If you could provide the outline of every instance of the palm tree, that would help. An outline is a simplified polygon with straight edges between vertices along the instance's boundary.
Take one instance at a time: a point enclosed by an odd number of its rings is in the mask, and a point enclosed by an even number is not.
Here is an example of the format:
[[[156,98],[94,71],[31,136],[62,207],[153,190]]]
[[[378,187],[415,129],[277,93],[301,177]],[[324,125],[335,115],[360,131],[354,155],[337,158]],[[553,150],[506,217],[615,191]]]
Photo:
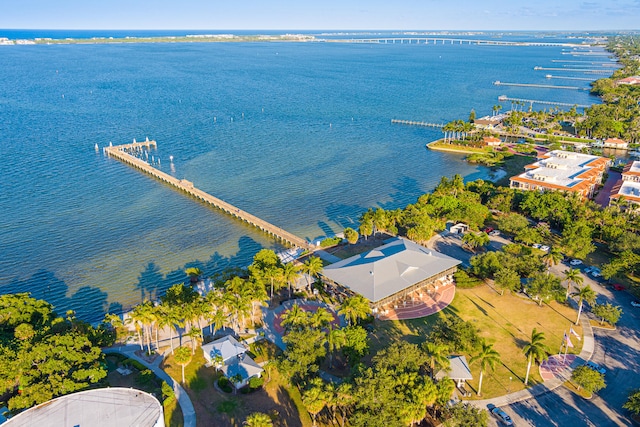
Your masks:
[[[347,416],[347,411],[349,407],[354,402],[353,388],[352,384],[347,382],[343,382],[337,387],[336,392],[336,397],[337,405],[341,411],[341,427],[344,427]]]
[[[202,338],[200,329],[194,327],[189,330],[185,335],[189,337],[191,340],[191,347],[192,355],[195,354],[195,350],[201,339]]]
[[[571,285],[573,284],[577,286],[582,284],[584,281],[584,277],[580,273],[580,269],[570,269],[564,271],[564,279],[567,283],[567,287],[566,298],[568,298],[571,293]]]
[[[330,328],[327,334],[327,339],[329,358],[329,365],[331,368],[333,357],[333,352],[343,347],[346,343],[346,335],[344,329],[338,328]]]
[[[481,348],[477,355],[473,356],[470,360],[470,363],[474,363],[475,361],[479,361],[480,365],[480,373],[478,389],[477,395],[480,396],[481,394],[482,383],[484,370],[488,368],[494,371],[496,363],[500,362],[500,354],[493,348],[493,344],[488,344],[484,339],[481,343]]]
[[[329,394],[326,392],[323,381],[317,377],[310,380],[310,387],[302,393],[302,400],[308,412],[312,415],[313,421],[313,427],[317,427],[316,419],[317,415],[327,404],[330,398]]]
[[[275,266],[268,266],[270,267],[266,267],[263,273],[265,278],[269,279],[270,280],[271,290],[270,295],[271,299],[273,299],[274,293],[274,289],[275,281],[281,278],[282,276],[282,269],[279,268]]]
[[[256,412],[249,415],[242,424],[248,427],[273,427],[273,422],[268,414],[263,413],[259,412]]]
[[[321,307],[316,310],[310,317],[310,326],[318,329],[322,328],[330,324],[334,319],[333,315],[326,309]]]
[[[563,257],[562,253],[558,250],[558,249],[554,248],[553,249],[546,253],[542,258],[542,259],[544,263],[547,267],[548,274],[550,274],[550,268],[555,265],[556,265],[562,261]]]
[[[201,269],[197,267],[190,267],[186,269],[185,270],[185,274],[187,274],[190,278],[190,283],[194,283],[198,281],[199,277],[202,273]]]
[[[296,329],[303,328],[308,324],[309,320],[309,315],[306,311],[302,310],[298,304],[294,304],[291,309],[284,312],[281,317],[281,325],[287,329],[290,328]]]
[[[165,327],[169,327],[170,337],[170,341],[171,353],[174,354],[173,337],[173,332],[176,331],[177,333],[177,327],[181,327],[183,326],[181,317],[178,313],[174,308],[164,304],[161,304],[157,306],[158,311],[157,315],[158,317],[158,328],[164,329]]]
[[[311,256],[304,263],[302,267],[302,271],[311,277],[316,278],[319,273],[323,270],[323,262],[319,257]],[[310,287],[310,284],[307,278],[307,286]]]
[[[289,298],[293,297],[292,296],[292,285],[297,279],[299,275],[300,267],[295,265],[292,263],[288,263],[283,266],[282,272],[282,279],[288,284],[289,288]]]
[[[523,348],[523,352],[525,356],[528,360],[528,362],[525,380],[525,385],[529,384],[528,383],[529,375],[531,366],[533,361],[541,362],[547,359],[548,357],[549,348],[544,344],[545,337],[543,332],[539,332],[534,328],[532,332],[531,339],[529,343]]]
[[[182,368],[182,383],[184,386],[185,380],[185,374],[184,372],[185,366],[189,364],[192,358],[192,352],[186,347],[180,347],[175,350],[174,358],[176,363],[178,363]]]
[[[439,368],[447,367],[449,363],[448,355],[449,351],[448,346],[443,344],[431,341],[426,341],[422,347],[426,354],[428,359],[431,378],[435,378],[436,370]]]
[[[152,349],[150,348],[151,340],[151,326],[155,320],[154,311],[154,304],[150,301],[146,301],[134,307],[130,314],[132,319],[140,324],[142,328],[142,337],[138,335],[141,341],[141,348],[142,346],[142,339],[143,337],[146,338],[147,346],[147,350],[150,355]]]
[[[355,295],[344,300],[339,309],[337,314],[343,315],[348,321],[350,326],[355,323],[360,319],[364,319],[371,314],[371,308],[367,300],[363,296],[359,295]]]
[[[575,324],[577,325],[579,324],[580,316],[582,312],[583,306],[583,301],[587,301],[589,304],[593,304],[596,298],[596,294],[591,288],[589,284],[581,288],[578,288],[578,291],[573,293],[573,296],[577,296],[579,300],[578,303],[578,313],[577,318]]]

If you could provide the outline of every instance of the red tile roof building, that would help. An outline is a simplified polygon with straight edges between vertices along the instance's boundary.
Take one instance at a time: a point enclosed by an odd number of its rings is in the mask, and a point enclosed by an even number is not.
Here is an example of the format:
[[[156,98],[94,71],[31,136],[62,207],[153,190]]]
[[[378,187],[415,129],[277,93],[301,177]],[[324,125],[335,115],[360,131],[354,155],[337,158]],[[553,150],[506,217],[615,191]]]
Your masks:
[[[633,204],[640,204],[640,161],[632,161],[625,166],[622,173],[622,179],[618,181],[612,190],[609,203],[611,204],[621,198]]]
[[[603,141],[603,145],[604,147],[620,149],[627,149],[628,147],[628,142],[618,138],[608,138]]]
[[[555,150],[541,155],[536,163],[525,166],[525,173],[510,178],[510,188],[528,191],[532,190],[543,191],[563,191],[579,193],[584,198],[591,198],[601,181],[611,162],[609,158],[559,150]]]

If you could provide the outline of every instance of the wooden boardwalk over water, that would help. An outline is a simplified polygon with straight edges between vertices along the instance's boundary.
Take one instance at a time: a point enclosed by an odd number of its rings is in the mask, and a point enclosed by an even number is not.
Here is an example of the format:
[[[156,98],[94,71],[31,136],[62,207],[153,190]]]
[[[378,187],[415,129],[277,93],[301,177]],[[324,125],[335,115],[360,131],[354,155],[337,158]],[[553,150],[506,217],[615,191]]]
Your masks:
[[[133,151],[151,147],[158,147],[155,141],[134,142],[129,144],[105,147],[104,151],[107,156],[114,158],[147,174],[197,199],[249,224],[274,237],[290,245],[312,251],[316,248],[305,240],[249,213],[233,205],[211,195],[193,185],[193,183],[184,179],[180,180],[152,166],[146,162],[128,153],[128,151]]]

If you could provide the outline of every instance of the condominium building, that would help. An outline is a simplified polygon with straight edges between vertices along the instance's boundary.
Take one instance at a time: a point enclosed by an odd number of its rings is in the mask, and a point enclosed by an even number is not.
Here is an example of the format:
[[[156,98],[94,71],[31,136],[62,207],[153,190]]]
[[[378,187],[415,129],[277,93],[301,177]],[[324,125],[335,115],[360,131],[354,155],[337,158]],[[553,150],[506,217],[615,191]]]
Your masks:
[[[519,175],[510,178],[510,187],[515,189],[545,191],[563,191],[579,193],[584,198],[591,198],[600,183],[611,162],[609,158],[559,150],[555,150],[541,155],[535,163],[525,166],[525,172]]]
[[[610,195],[609,204],[615,203],[617,201],[621,198],[633,204],[640,204],[640,161],[632,161],[627,164],[623,170],[621,180],[619,180],[613,188]]]

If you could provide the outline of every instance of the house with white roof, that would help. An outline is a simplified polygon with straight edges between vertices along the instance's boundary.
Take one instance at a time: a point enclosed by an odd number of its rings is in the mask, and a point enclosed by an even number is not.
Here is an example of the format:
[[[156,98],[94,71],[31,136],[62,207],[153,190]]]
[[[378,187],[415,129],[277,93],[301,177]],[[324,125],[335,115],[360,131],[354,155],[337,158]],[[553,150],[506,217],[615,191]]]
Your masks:
[[[384,245],[367,252],[345,259],[325,267],[322,273],[322,277],[327,285],[336,287],[349,293],[360,294],[370,301],[372,308],[376,309],[394,301],[402,299],[414,291],[432,285],[438,281],[451,282],[452,277],[461,261],[420,245],[408,239],[398,237],[386,241]]]
[[[591,198],[611,163],[609,158],[559,150],[543,153],[535,163],[525,166],[525,172],[510,178],[510,188],[528,191],[562,191],[579,193],[583,198]]]
[[[212,342],[202,345],[203,356],[207,362],[207,366],[215,366],[222,371],[225,376],[230,380],[237,376],[237,381],[233,380],[235,387],[240,388],[246,385],[252,377],[260,377],[263,370],[247,353],[247,346],[239,343],[233,336],[229,335]]]

